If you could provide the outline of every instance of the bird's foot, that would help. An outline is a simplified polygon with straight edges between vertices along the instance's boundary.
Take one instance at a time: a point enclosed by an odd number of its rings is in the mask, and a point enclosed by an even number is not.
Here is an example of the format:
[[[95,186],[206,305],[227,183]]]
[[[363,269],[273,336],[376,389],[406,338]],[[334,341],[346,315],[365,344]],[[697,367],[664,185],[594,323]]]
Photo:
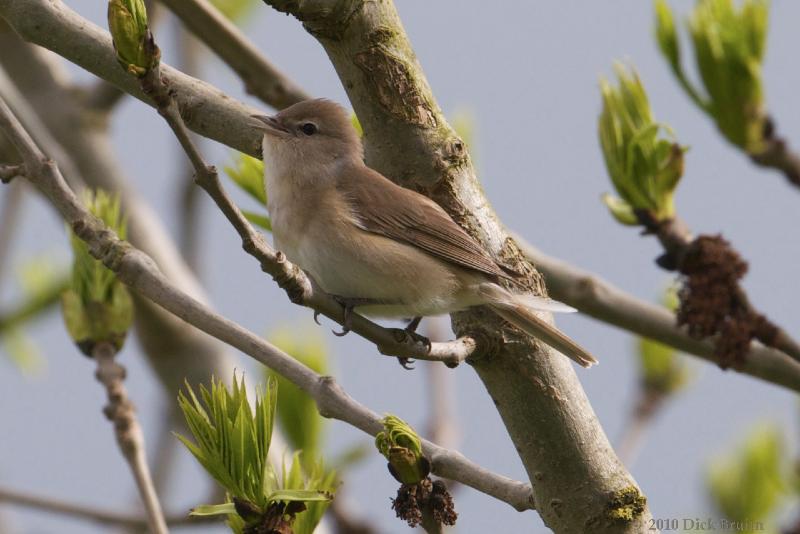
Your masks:
[[[352,323],[352,315],[355,307],[365,305],[377,303],[374,299],[353,297],[343,297],[336,295],[332,295],[335,300],[343,307],[343,313],[342,330],[338,332],[334,330],[332,331],[335,336],[342,337],[351,331]],[[315,322],[316,320],[318,314],[315,314]]]
[[[432,346],[430,339],[416,332],[417,329],[422,319],[421,315],[412,319],[403,331],[407,337],[411,339],[414,343],[420,343],[426,346],[426,350],[429,352]],[[398,361],[403,368],[407,370],[411,370],[414,369],[414,360],[407,357],[398,357]]]

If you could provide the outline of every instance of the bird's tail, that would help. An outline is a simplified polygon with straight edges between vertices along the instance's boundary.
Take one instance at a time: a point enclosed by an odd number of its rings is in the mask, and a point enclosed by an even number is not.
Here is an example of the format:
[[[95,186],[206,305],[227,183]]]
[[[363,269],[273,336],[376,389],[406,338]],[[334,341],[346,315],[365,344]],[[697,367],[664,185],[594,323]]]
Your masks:
[[[599,362],[590,353],[558,329],[541,318],[536,314],[536,310],[540,311],[561,312],[575,310],[557,301],[530,295],[515,295],[495,283],[483,283],[479,289],[480,293],[487,298],[487,302],[498,315],[526,333],[542,341],[573,360],[583,367],[589,367]]]

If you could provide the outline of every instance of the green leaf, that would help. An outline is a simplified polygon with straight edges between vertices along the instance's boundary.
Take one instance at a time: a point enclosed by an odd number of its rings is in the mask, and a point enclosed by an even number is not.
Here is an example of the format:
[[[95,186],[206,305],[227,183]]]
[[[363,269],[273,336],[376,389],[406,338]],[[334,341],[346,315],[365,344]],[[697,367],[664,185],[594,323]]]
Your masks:
[[[401,482],[407,484],[416,484],[428,476],[430,469],[430,464],[422,451],[421,440],[411,426],[401,419],[393,415],[387,415],[383,419],[384,430],[376,435],[375,442],[376,448],[387,458],[394,476]]]
[[[657,395],[664,396],[673,394],[684,388],[689,382],[690,375],[683,357],[674,348],[641,336],[638,340],[639,371],[641,384],[643,388]],[[678,304],[678,298],[674,287],[670,287],[664,292],[663,303],[666,308],[674,312]]]
[[[626,225],[635,226],[639,224],[639,222],[631,206],[625,201],[607,193],[604,193],[601,198],[606,205],[613,217],[622,224]]]
[[[126,71],[135,76],[141,77],[158,63],[160,57],[160,53],[152,40],[148,25],[147,13],[143,0],[109,0],[107,16],[109,30],[111,34],[118,61]]]
[[[212,4],[223,13],[226,17],[235,22],[241,21],[253,8],[258,3],[254,0],[211,0]]]
[[[670,128],[654,120],[646,92],[636,72],[617,64],[615,69],[619,83],[615,86],[601,78],[600,85],[603,106],[598,122],[598,135],[608,174],[620,199],[605,195],[603,200],[616,220],[626,225],[639,224],[639,218],[635,216],[637,212],[646,212],[654,221],[663,221],[674,217],[674,191],[683,172],[683,148],[674,141],[674,134]]]
[[[770,425],[763,425],[752,430],[738,450],[718,458],[712,462],[707,475],[707,486],[713,504],[723,515],[731,520],[751,524],[760,521],[767,523],[771,516],[784,502],[790,491],[781,433],[777,427]]]
[[[323,502],[332,500],[332,495],[326,492],[311,490],[278,490],[268,495],[268,501],[284,501],[288,502],[292,501],[309,502]]]
[[[100,342],[112,343],[119,351],[133,322],[134,307],[132,299],[126,287],[117,279],[115,274],[92,256],[85,242],[70,232],[70,240],[73,251],[73,263],[71,283],[62,296],[62,311],[67,329],[74,342],[89,356],[93,345]],[[101,190],[94,192],[86,190],[83,200],[90,212],[101,221],[123,241],[126,237],[126,222],[121,213],[120,201],[118,195],[111,195]]]
[[[676,61],[677,33],[672,15],[665,1],[657,0],[656,5],[656,34],[659,46],[681,85],[696,104],[715,121],[718,129],[728,141],[750,154],[757,154],[764,150],[764,135],[767,117],[763,94],[762,67],[766,45],[769,4],[768,0],[743,0],[738,9],[734,0],[698,0],[688,22],[696,63],[707,97],[701,97],[688,81],[679,64],[679,55]]]
[[[178,401],[193,439],[178,435],[179,439],[204,468],[227,491],[229,503],[195,509],[204,514],[227,514],[229,527],[235,532],[243,532],[265,518],[265,514],[281,512],[281,507],[269,507],[270,503],[276,501],[308,501],[307,509],[296,516],[294,530],[295,534],[311,534],[319,522],[335,487],[335,473],[324,469],[321,462],[309,458],[301,465],[299,452],[295,454],[288,473],[285,467],[280,483],[268,458],[274,420],[278,386],[275,379],[269,378],[264,389],[257,388],[253,407],[250,403],[243,379],[235,378],[230,389],[213,378],[210,389],[200,385],[198,395],[187,383],[186,390],[179,393]],[[246,503],[258,512],[239,517],[234,502]]]
[[[267,195],[264,183],[264,166],[263,161],[243,153],[239,153],[238,158],[233,166],[226,166],[224,169],[228,175],[241,189],[247,193],[261,205],[266,207],[267,199]]]
[[[322,448],[324,421],[318,413],[314,400],[295,385],[278,374],[268,369],[268,374],[278,382],[277,416],[279,424],[291,447],[306,452],[305,458],[313,458]],[[279,329],[267,337],[273,344],[319,374],[326,374],[328,370],[328,354],[323,338],[315,333],[306,333],[300,336],[287,329]]]
[[[272,230],[271,224],[271,220],[269,216],[260,214],[251,211],[241,210],[246,219],[252,223],[268,231]]]
[[[235,506],[232,502],[228,503],[213,505],[200,505],[190,510],[190,516],[207,516],[222,515],[235,514],[236,512]]]

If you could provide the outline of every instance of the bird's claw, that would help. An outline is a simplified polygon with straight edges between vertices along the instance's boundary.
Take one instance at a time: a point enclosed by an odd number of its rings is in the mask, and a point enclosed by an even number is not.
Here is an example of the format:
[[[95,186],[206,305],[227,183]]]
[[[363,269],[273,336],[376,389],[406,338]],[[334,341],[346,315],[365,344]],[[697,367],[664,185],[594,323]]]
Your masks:
[[[321,313],[320,311],[316,310],[314,312],[313,319],[316,324],[320,326],[321,326],[321,323],[318,318]]]
[[[412,365],[415,361],[415,360],[405,357],[398,357],[397,359],[399,364],[406,370],[412,370],[416,368]]]

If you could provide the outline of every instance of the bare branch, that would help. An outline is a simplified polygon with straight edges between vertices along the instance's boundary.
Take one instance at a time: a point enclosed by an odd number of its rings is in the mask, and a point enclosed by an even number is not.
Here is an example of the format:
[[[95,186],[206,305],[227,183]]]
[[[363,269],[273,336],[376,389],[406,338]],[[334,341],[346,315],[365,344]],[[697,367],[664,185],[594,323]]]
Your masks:
[[[634,297],[592,273],[571,265],[561,260],[546,255],[517,235],[516,239],[527,256],[544,275],[550,295],[576,308],[581,312],[601,321],[658,341],[687,353],[695,355],[713,363],[720,363],[713,355],[714,348],[711,342],[693,339],[676,326],[674,314],[661,307]],[[754,342],[746,359],[736,370],[752,376],[800,392],[800,364],[781,352]]]
[[[749,155],[753,162],[761,166],[778,170],[782,172],[789,183],[800,189],[800,155],[790,150],[787,141],[776,133],[773,120],[767,117],[767,130],[765,133],[765,149],[759,153]]]
[[[143,433],[135,413],[135,408],[129,398],[123,382],[126,374],[125,368],[115,362],[116,349],[110,342],[99,342],[92,348],[92,357],[97,364],[96,377],[106,390],[109,404],[104,408],[105,415],[113,424],[118,445],[133,474],[137,487],[146,511],[148,527],[155,534],[167,534],[168,530],[147,463]]]
[[[52,513],[59,514],[107,525],[113,525],[128,528],[144,528],[148,526],[146,521],[137,517],[87,506],[0,487],[0,502],[7,503]],[[217,518],[180,516],[167,518],[167,524],[174,526],[184,526],[205,524]]]
[[[57,209],[76,235],[88,244],[90,253],[116,273],[118,278],[132,289],[195,327],[251,356],[288,379],[314,399],[321,415],[346,422],[373,436],[383,428],[380,417],[347,395],[332,377],[319,375],[256,335],[233,322],[220,316],[170,283],[149,256],[120,239],[86,211],[67,185],[54,162],[46,157],[27,134],[2,100],[0,100],[0,130],[4,130],[23,157],[28,173],[26,177],[39,188]],[[425,440],[422,447],[431,461],[434,473],[441,477],[456,480],[505,502],[521,511],[533,508],[530,485],[495,474],[471,462],[458,452],[445,449]]]
[[[273,108],[280,109],[311,97],[307,93],[281,72],[264,57],[254,44],[247,39],[235,25],[207,0],[159,0],[165,5],[183,22],[190,31],[237,73],[244,83],[247,92],[254,95]]]

